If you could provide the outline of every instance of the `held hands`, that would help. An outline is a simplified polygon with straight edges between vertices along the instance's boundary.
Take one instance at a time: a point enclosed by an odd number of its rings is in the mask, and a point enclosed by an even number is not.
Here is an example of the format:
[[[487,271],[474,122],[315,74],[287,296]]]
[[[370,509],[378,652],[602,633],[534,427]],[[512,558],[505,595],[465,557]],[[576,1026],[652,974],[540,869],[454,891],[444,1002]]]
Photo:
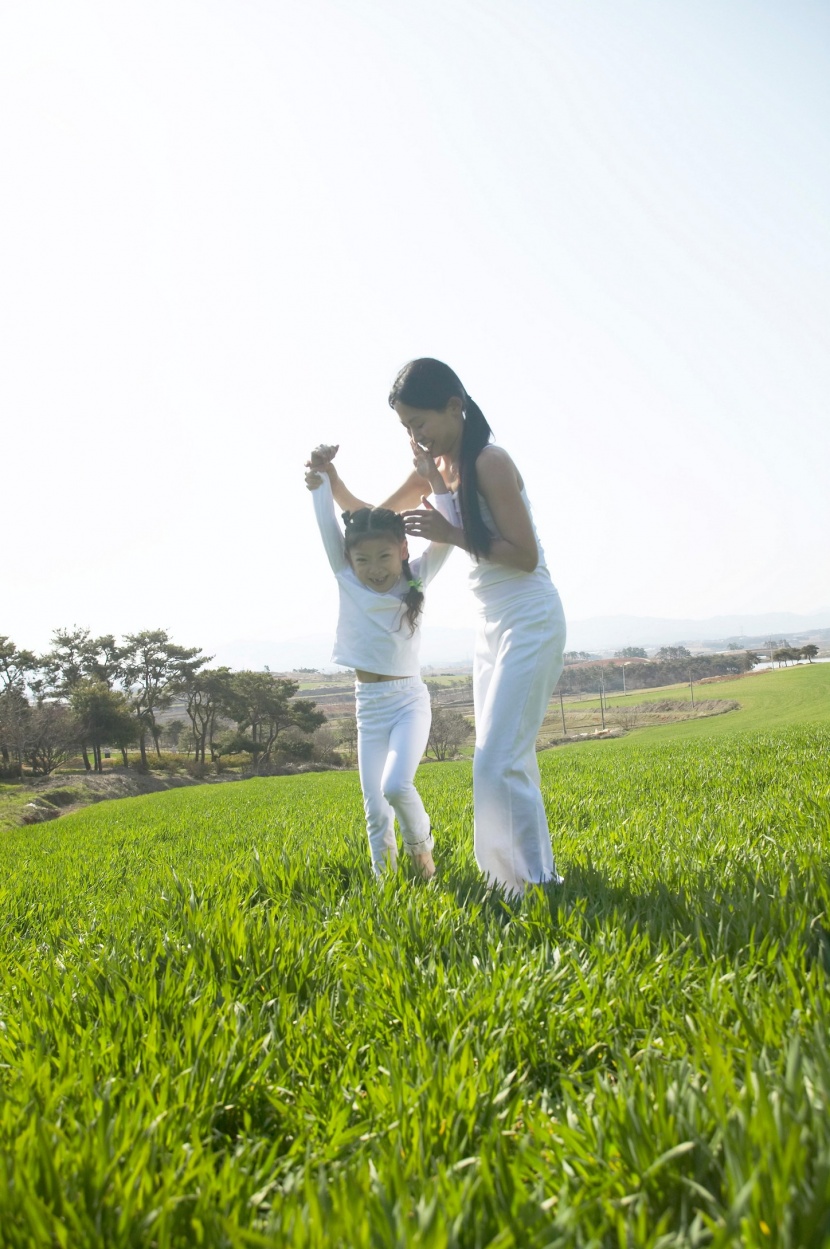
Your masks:
[[[305,483],[309,490],[317,489],[322,483],[321,473],[325,472],[331,477],[335,471],[332,462],[339,448],[339,444],[335,445],[320,444],[312,450],[305,466],[308,470],[305,475]]]
[[[426,496],[422,496],[422,509],[401,511],[406,534],[438,543],[452,544],[457,533],[456,529],[446,519],[428,500]]]

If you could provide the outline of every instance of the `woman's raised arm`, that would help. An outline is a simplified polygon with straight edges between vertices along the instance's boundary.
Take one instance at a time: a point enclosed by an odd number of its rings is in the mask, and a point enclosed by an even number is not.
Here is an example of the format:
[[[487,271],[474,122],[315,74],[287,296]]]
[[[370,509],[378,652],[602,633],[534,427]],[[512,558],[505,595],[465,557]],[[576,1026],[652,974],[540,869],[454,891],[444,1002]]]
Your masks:
[[[422,496],[432,492],[432,486],[429,480],[413,470],[403,484],[380,505],[393,511],[400,512],[406,509],[417,507],[420,503]]]

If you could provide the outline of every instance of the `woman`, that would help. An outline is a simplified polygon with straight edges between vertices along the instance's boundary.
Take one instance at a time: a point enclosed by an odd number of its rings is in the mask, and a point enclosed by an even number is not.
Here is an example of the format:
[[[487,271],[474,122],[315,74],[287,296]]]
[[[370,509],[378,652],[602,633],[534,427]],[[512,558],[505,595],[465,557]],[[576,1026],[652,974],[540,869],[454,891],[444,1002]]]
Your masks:
[[[507,452],[490,444],[492,432],[478,405],[472,401],[455,373],[440,361],[424,357],[408,363],[396,377],[388,400],[412,441],[416,467],[406,482],[382,505],[403,514],[408,534],[461,547],[471,558],[469,579],[479,610],[473,677],[476,741],[473,768],[476,861],[489,880],[514,896],[531,884],[562,881],[555,869],[536,760],[536,738],[563,665],[565,622],[559,595],[552,583],[534,527],[522,477]],[[341,507],[364,506],[332,478],[333,495]],[[425,497],[434,494],[435,508]]]

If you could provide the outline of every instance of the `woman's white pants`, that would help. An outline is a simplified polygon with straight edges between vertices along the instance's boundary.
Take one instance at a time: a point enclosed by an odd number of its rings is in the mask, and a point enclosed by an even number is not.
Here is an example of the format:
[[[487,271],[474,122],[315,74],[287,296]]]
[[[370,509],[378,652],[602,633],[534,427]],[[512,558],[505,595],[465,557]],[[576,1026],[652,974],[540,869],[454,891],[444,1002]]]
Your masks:
[[[563,668],[566,623],[558,594],[552,587],[550,592],[516,599],[496,607],[480,600],[483,610],[477,634],[473,681],[476,729],[474,764],[474,845],[477,864],[490,882],[503,887],[508,894],[522,893],[527,883],[542,883],[557,878],[542,795],[535,743],[551,697]]]
[[[429,818],[413,782],[416,770],[426,748],[431,722],[429,691],[419,676],[379,682],[356,682],[356,713],[358,733],[358,763],[372,864],[376,873],[397,863],[397,850],[394,823],[397,817],[405,847],[410,854],[431,851],[433,844]]]

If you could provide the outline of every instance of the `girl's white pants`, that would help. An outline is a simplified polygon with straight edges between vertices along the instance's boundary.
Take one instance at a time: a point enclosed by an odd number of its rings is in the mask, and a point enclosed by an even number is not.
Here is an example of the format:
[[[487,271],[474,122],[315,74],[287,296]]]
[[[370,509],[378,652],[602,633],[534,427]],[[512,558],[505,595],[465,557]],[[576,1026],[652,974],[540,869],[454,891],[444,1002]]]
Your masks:
[[[566,622],[558,594],[552,586],[548,591],[502,603],[487,603],[487,591],[479,592],[482,613],[477,634],[473,681],[476,729],[474,764],[474,845],[477,864],[490,881],[503,887],[508,894],[520,894],[528,883],[543,883],[557,878],[540,786],[540,776],[536,756],[536,738],[562,669]]]
[[[397,817],[405,847],[410,854],[431,851],[433,847],[429,818],[413,782],[416,770],[426,748],[431,722],[429,691],[420,676],[380,682],[356,682],[356,713],[358,733],[358,763],[372,864],[376,872],[396,865],[397,851],[394,823]]]

